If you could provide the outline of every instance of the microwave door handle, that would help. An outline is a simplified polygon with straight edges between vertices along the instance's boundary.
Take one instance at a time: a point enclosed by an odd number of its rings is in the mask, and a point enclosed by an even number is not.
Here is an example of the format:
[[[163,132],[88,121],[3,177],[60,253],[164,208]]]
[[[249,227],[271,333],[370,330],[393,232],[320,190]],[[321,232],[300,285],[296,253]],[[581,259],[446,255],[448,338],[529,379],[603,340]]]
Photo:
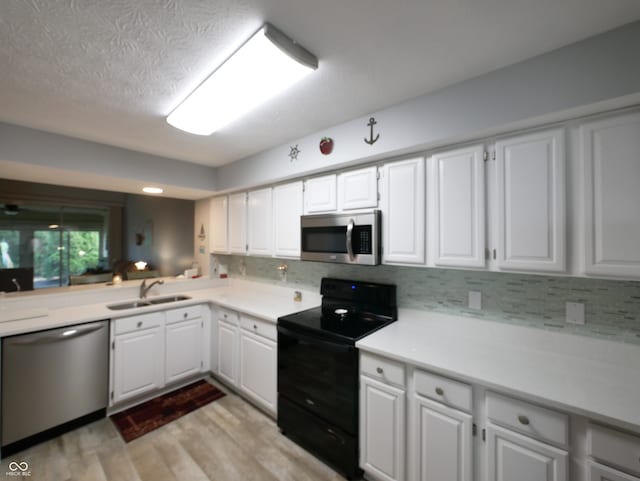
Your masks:
[[[353,261],[354,260],[353,245],[352,241],[354,225],[354,220],[352,219],[351,218],[347,226],[346,239],[346,246],[347,252],[349,256],[349,259]]]

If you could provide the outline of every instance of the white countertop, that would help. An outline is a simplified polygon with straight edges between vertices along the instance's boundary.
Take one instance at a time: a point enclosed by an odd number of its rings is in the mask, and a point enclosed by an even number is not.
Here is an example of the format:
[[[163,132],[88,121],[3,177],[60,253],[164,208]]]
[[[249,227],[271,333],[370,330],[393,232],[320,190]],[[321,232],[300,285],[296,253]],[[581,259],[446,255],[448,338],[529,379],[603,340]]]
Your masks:
[[[293,301],[293,294],[298,288],[238,280],[222,282],[204,279],[198,281],[168,282],[164,285],[155,287],[147,298],[162,297],[179,293],[192,298],[188,300],[122,310],[110,310],[107,305],[136,300],[139,281],[128,287],[107,287],[103,289],[72,291],[47,295],[27,295],[0,301],[0,337],[104,319],[114,319],[201,303],[211,303],[251,315],[275,323],[278,317],[320,305],[320,295],[309,291],[303,291],[302,301]]]
[[[594,417],[606,421],[616,421],[632,429],[640,429],[640,346],[532,328],[439,313],[406,309],[399,309],[398,321],[360,340],[356,346],[362,350],[377,354],[466,381],[480,384],[493,389],[555,405],[565,410]]]

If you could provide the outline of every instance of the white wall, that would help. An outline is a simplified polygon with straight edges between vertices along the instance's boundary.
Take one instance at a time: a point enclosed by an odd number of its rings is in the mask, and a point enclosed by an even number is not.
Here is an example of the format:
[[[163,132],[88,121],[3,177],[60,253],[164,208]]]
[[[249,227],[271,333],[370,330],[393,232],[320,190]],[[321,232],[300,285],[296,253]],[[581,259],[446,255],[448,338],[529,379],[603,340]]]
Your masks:
[[[331,168],[396,156],[503,131],[509,128],[523,127],[544,121],[557,120],[640,101],[640,21],[531,59],[327,129],[218,168],[217,190],[230,190],[274,182]],[[362,140],[370,134],[366,125],[370,116],[375,116],[378,123],[374,129],[380,133],[380,140],[371,146]],[[333,154],[326,156],[320,154],[318,144],[322,136],[331,136],[335,142]],[[301,152],[297,161],[291,162],[288,156],[290,146],[297,144]]]

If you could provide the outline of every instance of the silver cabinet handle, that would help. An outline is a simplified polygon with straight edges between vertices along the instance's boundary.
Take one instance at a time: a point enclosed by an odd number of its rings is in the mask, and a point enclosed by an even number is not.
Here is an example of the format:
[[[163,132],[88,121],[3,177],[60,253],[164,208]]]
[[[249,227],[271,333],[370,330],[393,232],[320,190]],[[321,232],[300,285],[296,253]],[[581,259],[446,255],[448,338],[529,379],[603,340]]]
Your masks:
[[[226,318],[227,320],[228,314],[225,313],[224,316],[225,320]]]
[[[436,394],[440,396],[442,396],[444,393],[443,389],[439,387],[436,387],[435,390]]]
[[[518,417],[518,421],[523,425],[529,425],[530,423],[530,421],[528,417],[524,415],[519,415]]]
[[[253,330],[257,330],[258,326],[257,328],[257,325],[254,324],[253,328],[255,329]]]
[[[142,327],[143,323],[142,321],[138,321],[136,325],[137,327],[138,328]]]
[[[378,374],[382,374],[383,373],[383,369],[381,367],[377,367],[376,370],[376,371]]]
[[[183,315],[184,318],[186,319],[188,317],[188,313],[186,311]]]
[[[352,239],[353,232],[354,226],[354,222],[352,218],[347,225],[346,240],[346,247],[348,255],[350,260],[353,260],[354,258]]]
[[[308,405],[314,406],[315,405],[314,401],[310,400],[312,399],[306,398],[305,401]]]

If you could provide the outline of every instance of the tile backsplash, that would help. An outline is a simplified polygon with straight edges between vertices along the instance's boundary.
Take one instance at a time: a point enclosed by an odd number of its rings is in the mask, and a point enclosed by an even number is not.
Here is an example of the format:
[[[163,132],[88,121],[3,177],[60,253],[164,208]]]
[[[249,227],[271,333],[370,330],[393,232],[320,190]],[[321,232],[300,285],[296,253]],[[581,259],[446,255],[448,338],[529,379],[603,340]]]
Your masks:
[[[560,277],[446,269],[404,267],[383,265],[371,267],[254,257],[217,255],[217,262],[228,269],[229,276],[264,282],[285,284],[277,267],[283,263],[288,265],[286,284],[319,291],[321,277],[333,277],[396,284],[399,307],[437,311],[473,317],[610,339],[640,345],[640,281],[621,281],[567,277]],[[572,325],[565,322],[565,302],[585,303],[585,325]],[[482,310],[467,308],[469,290],[482,293]],[[212,270],[216,263],[211,261]]]

